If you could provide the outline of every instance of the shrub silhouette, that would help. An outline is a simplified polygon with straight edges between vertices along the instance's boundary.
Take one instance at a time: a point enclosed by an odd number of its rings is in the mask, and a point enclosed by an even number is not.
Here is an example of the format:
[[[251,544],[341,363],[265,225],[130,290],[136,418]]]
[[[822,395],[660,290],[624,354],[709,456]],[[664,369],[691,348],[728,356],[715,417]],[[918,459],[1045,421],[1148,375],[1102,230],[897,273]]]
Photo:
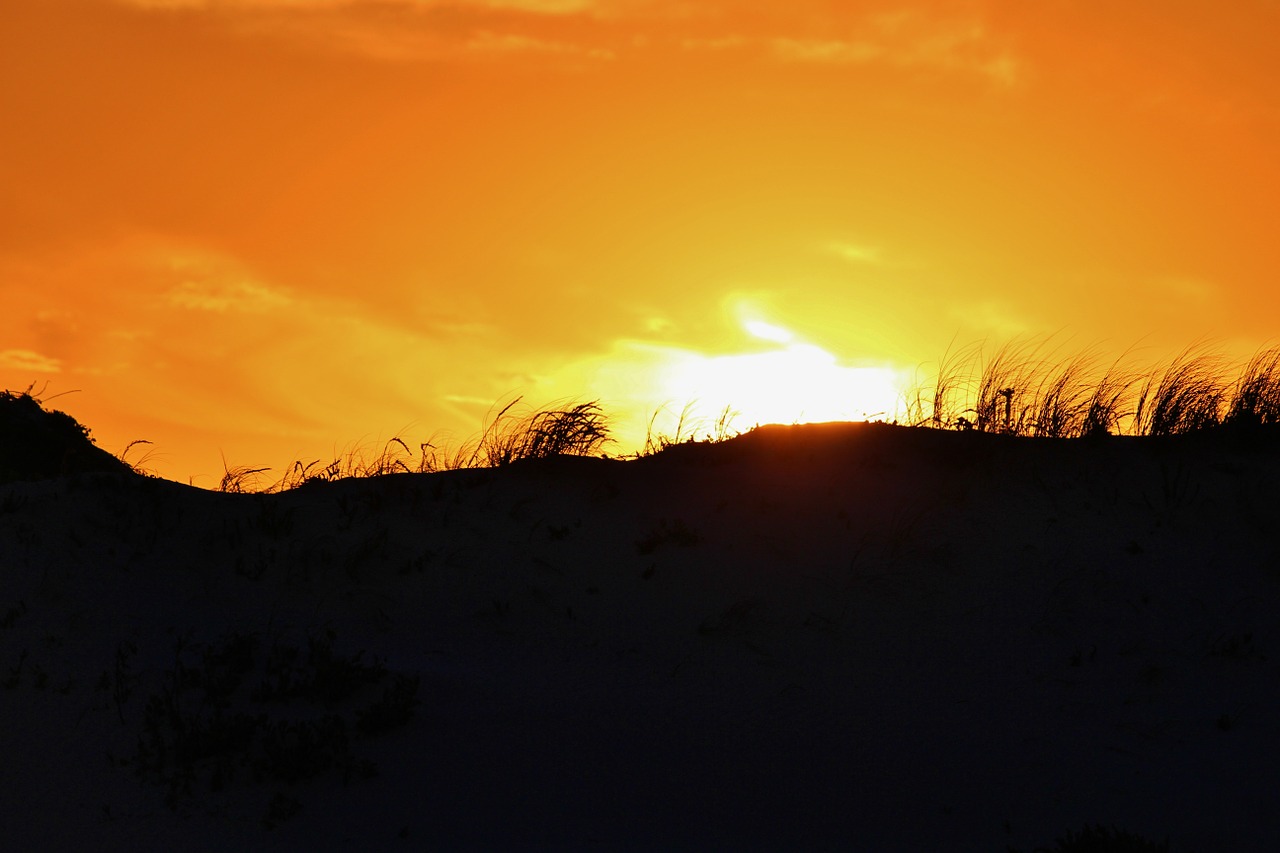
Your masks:
[[[101,472],[126,473],[133,471],[130,466],[95,445],[88,429],[63,412],[44,408],[39,400],[28,391],[22,392],[0,391],[0,483],[27,480],[39,480],[74,474]]]
[[[161,675],[159,689],[146,700],[135,753],[121,760],[140,776],[168,786],[167,801],[171,808],[201,785],[216,793],[239,781],[254,784],[281,782],[289,784],[335,773],[345,783],[376,775],[376,764],[357,755],[358,738],[378,735],[409,724],[417,703],[418,677],[389,672],[380,660],[365,662],[363,652],[344,656],[334,652],[334,633],[308,636],[305,645],[276,640],[264,645],[256,634],[237,633],[212,644],[177,642],[173,665]]]

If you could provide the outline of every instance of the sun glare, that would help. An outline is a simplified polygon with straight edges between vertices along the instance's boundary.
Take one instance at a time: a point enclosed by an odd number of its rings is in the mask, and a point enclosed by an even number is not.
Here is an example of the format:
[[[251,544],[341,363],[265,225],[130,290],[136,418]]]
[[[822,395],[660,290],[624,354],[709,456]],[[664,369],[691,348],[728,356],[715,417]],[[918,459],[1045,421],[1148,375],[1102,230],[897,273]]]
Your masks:
[[[806,343],[787,328],[759,320],[742,320],[742,328],[753,337],[778,345],[766,351],[712,356],[690,354],[672,367],[663,384],[666,398],[679,401],[695,401],[703,417],[728,409],[736,413],[734,425],[740,429],[762,424],[884,419],[894,416],[901,395],[897,373],[888,367],[843,365],[835,355],[813,343]]]
[[[743,325],[744,329],[752,335],[760,339],[777,343],[786,344],[794,340],[794,334],[782,327],[759,320],[744,320]]]

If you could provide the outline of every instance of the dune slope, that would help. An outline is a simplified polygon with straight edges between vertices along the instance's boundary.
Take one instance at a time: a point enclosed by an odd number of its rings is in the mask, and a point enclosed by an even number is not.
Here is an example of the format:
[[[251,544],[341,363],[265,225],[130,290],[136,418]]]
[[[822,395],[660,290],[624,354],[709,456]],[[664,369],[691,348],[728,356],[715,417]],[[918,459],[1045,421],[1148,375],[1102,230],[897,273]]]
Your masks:
[[[1280,743],[1280,500],[1280,441],[1208,433],[1179,439],[1033,440],[863,424],[766,427],[725,443],[682,445],[641,461],[561,458],[488,469],[319,483],[276,495],[222,495],[128,473],[82,473],[0,486],[0,820],[7,846],[115,849],[657,849],[1028,850],[1088,824],[1113,825],[1182,850],[1264,850],[1280,833],[1275,771]]]

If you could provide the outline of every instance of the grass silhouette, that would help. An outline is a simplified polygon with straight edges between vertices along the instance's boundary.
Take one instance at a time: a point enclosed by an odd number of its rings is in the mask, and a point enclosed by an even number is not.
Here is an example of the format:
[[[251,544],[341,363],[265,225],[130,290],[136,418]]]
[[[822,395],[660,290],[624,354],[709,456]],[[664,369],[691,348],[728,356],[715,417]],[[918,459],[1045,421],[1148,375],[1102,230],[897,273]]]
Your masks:
[[[608,421],[597,401],[578,403],[559,408],[538,410],[522,415],[514,412],[522,398],[518,398],[503,407],[488,425],[461,466],[455,464],[463,458],[456,455],[449,460],[453,467],[496,467],[527,459],[538,459],[561,455],[592,455],[610,440]]]
[[[642,449],[636,452],[635,457],[642,457],[654,455],[679,444],[696,441],[698,432],[703,431],[707,441],[722,441],[736,434],[732,423],[739,414],[727,405],[710,424],[705,419],[694,416],[696,401],[690,401],[683,406],[677,418],[674,432],[666,433],[656,430],[657,418],[668,409],[666,404],[655,409],[647,424],[645,441]]]
[[[1095,350],[1059,358],[1046,342],[1014,341],[997,348],[989,356],[981,343],[946,352],[932,381],[919,381],[907,392],[904,421],[907,425],[1022,436],[1069,438],[1104,434],[1159,437],[1181,435],[1224,426],[1245,427],[1280,424],[1280,347],[1259,351],[1232,375],[1231,366],[1222,355],[1202,344],[1186,348],[1167,364],[1138,369],[1128,352],[1101,370]]]
[[[1167,437],[1223,427],[1252,430],[1280,425],[1280,346],[1261,350],[1235,369],[1222,355],[1202,343],[1186,348],[1166,364],[1138,369],[1129,350],[1108,364],[1092,349],[1064,357],[1050,339],[1011,341],[991,351],[981,342],[946,349],[935,373],[906,389],[896,423],[914,427],[1045,438],[1073,438],[1104,435]],[[566,455],[595,455],[614,441],[609,417],[597,399],[533,409],[518,396],[484,421],[479,435],[456,446],[427,440],[414,448],[398,435],[373,450],[355,444],[326,463],[294,461],[274,483],[265,480],[272,468],[226,464],[216,490],[231,493],[272,493],[340,479],[504,466],[523,460]],[[90,471],[126,471],[145,475],[150,454],[130,462],[130,451],[150,441],[132,441],[115,457],[95,445],[88,430],[63,412],[44,409],[41,397],[30,389],[0,392],[0,482]],[[727,406],[709,426],[692,416],[692,402],[682,409],[672,435],[654,429],[662,406],[649,419],[644,445],[632,457],[650,456],[695,439],[700,431],[712,443],[732,437],[735,413]]]
[[[1259,426],[1273,426],[1280,423],[1280,347],[1257,353],[1245,366],[1236,382],[1223,422],[1230,425]]]
[[[268,467],[228,466],[224,458],[224,474],[216,490],[231,493],[287,491],[302,486],[342,479],[370,477],[401,473],[430,473],[468,468],[489,468],[505,466],[522,460],[546,458],[562,455],[593,455],[612,440],[608,420],[597,400],[529,411],[521,409],[522,398],[517,397],[486,422],[480,435],[455,447],[430,441],[421,443],[416,454],[405,439],[397,435],[381,445],[374,453],[356,444],[327,463],[295,461],[278,481],[262,487],[262,476],[273,469]]]
[[[1028,437],[1065,439],[1107,435],[1162,437],[1187,434],[1220,427],[1253,428],[1280,425],[1280,346],[1259,351],[1233,374],[1227,359],[1203,344],[1188,347],[1163,366],[1135,367],[1131,349],[1107,363],[1094,348],[1066,356],[1050,340],[1014,340],[990,351],[980,342],[946,349],[933,378],[921,380],[905,392],[899,425]],[[285,491],[309,483],[396,473],[426,473],[459,469],[501,467],[518,461],[564,455],[594,455],[613,442],[609,417],[598,400],[536,409],[525,408],[519,396],[485,420],[480,434],[456,447],[427,441],[414,452],[404,438],[395,436],[372,453],[356,446],[326,464],[297,461],[277,483],[258,489],[258,480],[269,468],[227,467],[219,491]],[[655,423],[666,407],[659,407],[649,419],[644,444],[631,457],[651,456],[698,438],[717,443],[738,434],[731,426],[736,413],[727,406],[710,424],[694,417],[692,402],[681,409],[672,434],[659,433]]]

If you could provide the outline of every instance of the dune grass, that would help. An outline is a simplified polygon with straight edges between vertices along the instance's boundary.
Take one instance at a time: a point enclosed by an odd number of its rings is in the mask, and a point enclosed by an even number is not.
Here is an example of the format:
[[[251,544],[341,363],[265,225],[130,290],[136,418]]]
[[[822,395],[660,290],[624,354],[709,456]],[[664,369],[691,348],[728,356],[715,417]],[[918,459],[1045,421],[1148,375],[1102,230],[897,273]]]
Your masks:
[[[1223,422],[1229,425],[1254,426],[1274,426],[1280,423],[1280,347],[1260,351],[1246,364],[1236,380]]]
[[[1280,346],[1260,351],[1234,373],[1227,359],[1203,343],[1187,348],[1168,363],[1139,367],[1131,349],[1107,362],[1094,347],[1068,355],[1051,339],[1015,340],[990,351],[982,342],[947,349],[934,376],[920,380],[905,394],[904,417],[897,422],[908,426],[1018,436],[1065,439],[1105,435],[1174,436],[1220,427],[1260,427],[1280,424]],[[598,400],[529,410],[518,397],[485,420],[480,435],[455,447],[425,441],[415,453],[404,439],[395,436],[374,453],[354,448],[327,464],[295,462],[283,478],[264,491],[283,491],[312,482],[395,473],[415,473],[502,466],[521,460],[566,455],[596,455],[611,441],[609,419]],[[649,421],[644,445],[631,458],[650,456],[705,435],[706,442],[722,441],[733,436],[734,411],[726,407],[712,423],[694,417],[692,402],[677,415],[673,434],[659,433],[655,424],[667,407],[657,408]],[[229,469],[220,489],[238,492],[267,469]]]
[[[690,401],[684,405],[677,417],[673,432],[660,432],[656,425],[660,416],[669,410],[666,404],[655,409],[648,422],[643,447],[634,454],[635,459],[655,455],[673,446],[696,441],[699,433],[703,434],[705,441],[714,442],[723,441],[737,434],[733,424],[739,413],[726,405],[711,422],[694,414],[698,401]]]
[[[608,420],[597,401],[572,404],[559,408],[536,410],[522,415],[514,411],[522,398],[518,398],[505,407],[488,423],[463,467],[497,467],[527,459],[539,459],[562,455],[592,455],[610,440]],[[448,461],[457,462],[460,458],[455,456]]]
[[[579,402],[539,409],[522,408],[519,396],[486,420],[480,435],[455,447],[446,443],[422,442],[415,452],[404,438],[396,435],[370,452],[367,446],[353,445],[326,463],[295,461],[276,482],[264,485],[264,479],[271,467],[228,466],[224,458],[224,475],[216,490],[233,493],[286,491],[303,486],[349,478],[362,478],[400,473],[430,473],[468,468],[502,467],[522,460],[568,455],[595,455],[611,440],[609,421],[598,401]]]
[[[1259,427],[1280,424],[1280,347],[1261,350],[1237,370],[1218,352],[1204,344],[1188,347],[1167,364],[1138,368],[1130,351],[1105,366],[1094,349],[1063,357],[1047,342],[1013,341],[989,353],[980,343],[946,352],[932,381],[919,381],[905,396],[905,421],[908,425],[1022,436],[1070,438],[1108,434],[1155,437],[1181,435],[1219,427]]]
[[[1262,349],[1241,365],[1234,365],[1205,343],[1188,347],[1166,364],[1138,367],[1131,349],[1108,363],[1093,348],[1065,356],[1051,337],[1040,341],[1016,339],[990,351],[983,342],[947,348],[934,375],[920,379],[905,392],[898,425],[1043,438],[1073,438],[1104,435],[1166,437],[1219,428],[1241,431],[1280,426],[1280,346]],[[313,483],[397,473],[428,473],[467,468],[500,467],[523,460],[568,455],[595,455],[612,442],[610,419],[598,401],[572,402],[533,410],[517,397],[484,421],[479,435],[458,445],[428,441],[414,447],[397,435],[373,449],[354,445],[325,463],[296,461],[272,482],[271,468],[225,465],[217,490],[232,493],[285,491]],[[87,466],[103,471],[105,452],[93,447],[89,431],[65,414],[43,410],[42,400],[29,388],[24,392],[0,391],[0,446],[23,451],[12,459],[0,455],[0,480],[31,476],[15,469],[31,466],[31,448],[44,448],[47,458],[38,466],[46,477]],[[705,441],[723,441],[740,432],[731,427],[736,413],[727,407],[710,423],[694,417],[692,402],[680,411],[673,434],[659,433],[654,426],[666,407],[657,409],[649,421],[644,445],[629,457],[651,456],[705,434]],[[151,453],[130,461],[130,452],[151,442],[135,440],[110,462],[143,475]]]
[[[435,440],[423,441],[415,452],[404,438],[396,435],[372,452],[365,446],[353,445],[327,463],[295,461],[276,482],[265,482],[270,467],[228,466],[224,458],[224,474],[216,490],[231,493],[275,493],[317,483],[398,473],[432,473],[463,469],[500,467],[524,460],[569,455],[586,456],[599,455],[605,446],[612,443],[610,420],[598,401],[576,402],[535,409],[524,407],[519,396],[485,420],[480,434],[456,446]],[[655,423],[667,407],[658,408],[650,419],[643,448],[625,458],[652,456],[672,446],[697,441],[719,442],[738,434],[732,425],[737,413],[728,406],[710,420],[693,415],[694,402],[682,408],[672,433],[658,431]]]
[[[608,419],[598,401],[570,403],[541,409],[522,407],[522,398],[518,397],[485,421],[480,435],[455,448],[430,442],[421,443],[418,456],[412,468],[401,459],[388,457],[378,460],[380,467],[389,464],[399,469],[426,472],[484,467],[499,467],[523,460],[548,458],[563,455],[594,455],[612,441]],[[397,438],[392,440],[407,452],[407,446]]]

